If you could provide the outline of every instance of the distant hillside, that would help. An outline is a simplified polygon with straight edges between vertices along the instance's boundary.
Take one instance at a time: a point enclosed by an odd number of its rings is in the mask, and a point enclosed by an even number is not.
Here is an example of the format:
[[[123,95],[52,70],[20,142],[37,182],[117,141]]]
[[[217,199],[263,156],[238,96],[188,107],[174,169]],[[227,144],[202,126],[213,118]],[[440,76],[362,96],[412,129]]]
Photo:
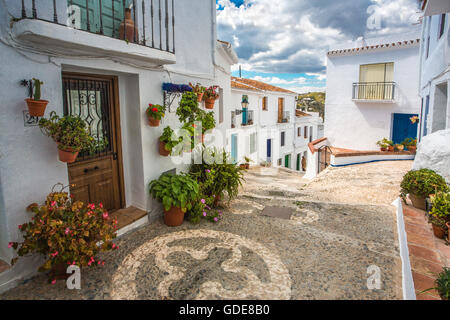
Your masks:
[[[309,92],[311,93],[299,94],[298,98],[297,107],[297,108],[306,111],[319,112],[320,116],[324,118],[325,96],[325,92]]]

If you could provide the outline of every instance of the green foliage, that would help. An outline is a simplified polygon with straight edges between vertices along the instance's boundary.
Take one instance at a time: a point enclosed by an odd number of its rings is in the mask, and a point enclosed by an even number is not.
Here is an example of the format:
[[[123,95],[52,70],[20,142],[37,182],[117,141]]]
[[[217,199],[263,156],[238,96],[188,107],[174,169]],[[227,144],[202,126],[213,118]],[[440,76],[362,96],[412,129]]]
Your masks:
[[[220,87],[216,86],[209,86],[205,91],[204,96],[204,100],[208,99],[212,99],[216,100],[219,96],[218,89]]]
[[[417,139],[407,138],[406,138],[400,143],[406,147],[412,146],[416,146],[417,142]]]
[[[165,115],[166,108],[164,107],[166,106],[149,104],[149,106],[146,111],[148,117],[152,117],[157,120],[161,120]]]
[[[431,195],[430,197],[432,204],[432,209],[430,213],[432,216],[445,219],[446,220],[450,221],[450,193],[448,192],[438,192],[434,195]]]
[[[432,170],[428,169],[421,169],[419,170],[412,170],[405,174],[401,183],[401,192],[400,196],[405,199],[407,193],[413,194],[417,196],[427,197],[431,194],[441,191],[445,192],[448,190],[448,186],[444,178]]]
[[[39,101],[41,97],[41,85],[43,85],[43,81],[42,83],[39,79],[34,78],[32,79],[34,83],[33,85],[34,89],[34,100]]]
[[[162,203],[166,212],[172,207],[178,207],[184,212],[191,209],[194,202],[198,200],[199,194],[199,185],[190,175],[184,174],[163,174],[156,180],[151,181],[149,186],[150,188],[150,194],[156,199]]]
[[[202,133],[204,133],[208,130],[215,128],[216,124],[216,122],[214,116],[214,112],[206,112],[202,110],[199,110],[195,120],[201,122],[202,124]]]
[[[184,92],[181,99],[179,106],[177,109],[176,113],[179,118],[180,122],[185,123],[185,122],[189,122],[193,123],[194,122],[198,112],[201,110],[198,106],[198,103],[197,94],[193,92]]]
[[[445,300],[449,300],[450,298],[450,268],[446,267],[443,267],[443,271],[438,274],[436,279],[434,283],[435,287],[422,291],[422,293],[425,292],[432,290],[436,290],[439,294],[442,299]]]
[[[67,264],[74,264],[80,266],[88,266],[100,264],[99,261],[95,262],[94,258],[98,253],[116,248],[112,241],[116,236],[117,220],[112,221],[102,204],[97,205],[91,204],[86,205],[79,201],[74,201],[68,197],[67,193],[62,190],[58,192],[53,192],[48,195],[44,205],[31,204],[28,208],[34,214],[30,222],[19,226],[24,238],[23,243],[10,243],[10,247],[16,249],[19,256],[24,256],[28,254],[38,253],[45,256],[46,261],[39,269],[39,271],[50,270],[54,265]],[[97,245],[98,241],[102,241],[102,246]],[[12,264],[18,259],[14,258]]]
[[[86,123],[81,118],[72,116],[66,116],[61,118],[54,112],[52,112],[49,119],[41,118],[39,122],[39,125],[45,135],[49,136],[57,143],[60,150],[76,152],[77,151],[92,151],[96,146],[95,140],[89,134]]]
[[[249,157],[245,156],[244,155],[244,159],[245,163],[248,163],[253,162]]]
[[[229,161],[229,154],[224,150],[220,151],[214,148],[211,153],[212,157],[219,156],[221,159],[222,163],[216,163],[208,164],[203,160],[202,164],[192,164],[190,168],[190,173],[198,178],[199,183],[203,183],[208,180],[207,172],[210,171],[212,175],[212,183],[207,186],[204,191],[207,196],[218,196],[223,198],[225,191],[228,195],[230,201],[238,195],[239,188],[244,180],[242,169]],[[211,150],[203,150],[203,152],[208,152]]]
[[[193,92],[196,94],[200,94],[205,92],[206,88],[202,86],[200,85],[202,84],[196,83],[198,84],[194,85],[191,83],[189,83],[189,86],[193,89],[192,93]]]
[[[164,127],[163,133],[160,138],[160,142],[161,141],[165,143],[165,149],[168,151],[172,151],[173,148],[183,141],[182,137],[175,138],[175,134],[173,130],[168,125],[165,129]]]
[[[394,145],[392,141],[387,139],[388,138],[383,138],[383,139],[377,142],[376,144],[381,148],[387,149],[389,146],[393,146]]]

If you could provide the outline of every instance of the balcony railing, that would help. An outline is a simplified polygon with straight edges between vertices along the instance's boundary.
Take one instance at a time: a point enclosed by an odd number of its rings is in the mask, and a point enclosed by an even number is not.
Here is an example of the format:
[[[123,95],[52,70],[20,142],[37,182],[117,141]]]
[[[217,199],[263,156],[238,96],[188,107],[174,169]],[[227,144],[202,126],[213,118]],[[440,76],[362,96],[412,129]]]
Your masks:
[[[280,115],[279,113],[278,122],[279,123],[288,123],[290,120],[290,112],[288,111],[283,111]]]
[[[395,96],[395,82],[361,82],[357,83],[353,83],[353,90],[352,99],[357,100],[384,100],[389,101],[394,100]]]
[[[63,0],[43,2],[34,0],[30,1],[21,0],[21,19],[30,19],[41,20],[66,26],[96,34],[118,39],[144,46],[168,52],[175,53],[175,35],[174,0]]]

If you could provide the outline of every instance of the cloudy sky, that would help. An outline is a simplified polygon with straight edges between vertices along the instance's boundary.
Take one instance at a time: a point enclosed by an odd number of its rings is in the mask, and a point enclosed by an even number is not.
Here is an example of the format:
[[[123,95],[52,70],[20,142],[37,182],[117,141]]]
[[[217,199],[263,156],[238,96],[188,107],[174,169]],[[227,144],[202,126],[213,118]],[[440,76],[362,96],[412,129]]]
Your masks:
[[[324,91],[326,81],[325,70],[325,57],[327,50],[331,47],[356,40],[360,36],[375,37],[398,33],[411,32],[419,17],[417,0],[216,0],[217,10],[218,35],[219,39],[231,42],[239,57],[243,72],[241,76],[262,81],[298,92]],[[233,75],[238,76],[238,64],[233,69]]]

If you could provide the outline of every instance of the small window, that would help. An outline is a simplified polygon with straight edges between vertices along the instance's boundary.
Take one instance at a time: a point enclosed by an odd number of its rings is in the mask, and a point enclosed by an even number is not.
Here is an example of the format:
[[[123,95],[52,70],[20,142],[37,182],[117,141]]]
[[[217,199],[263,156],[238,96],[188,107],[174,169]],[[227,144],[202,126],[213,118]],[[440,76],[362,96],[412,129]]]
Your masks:
[[[445,13],[440,16],[439,26],[439,30],[438,39],[440,39],[444,33],[445,29],[446,18],[446,14]]]
[[[298,137],[301,137],[301,132],[302,128],[300,127],[299,126],[297,132],[298,130]]]
[[[250,153],[255,153],[256,151],[256,133],[252,133],[250,136]]]
[[[308,137],[308,129],[305,125],[304,130],[304,138],[307,139]]]
[[[263,97],[262,102],[262,110],[267,111],[268,109],[268,97]]]
[[[285,132],[283,132],[285,131],[281,132],[281,146],[285,146]]]

